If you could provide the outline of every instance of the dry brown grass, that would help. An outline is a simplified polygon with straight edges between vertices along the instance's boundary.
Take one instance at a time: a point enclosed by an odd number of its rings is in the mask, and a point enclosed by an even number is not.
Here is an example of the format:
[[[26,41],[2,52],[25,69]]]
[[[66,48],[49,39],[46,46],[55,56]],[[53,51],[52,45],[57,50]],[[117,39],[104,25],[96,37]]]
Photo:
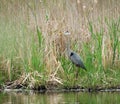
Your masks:
[[[60,60],[59,60],[61,56],[65,56],[65,44],[66,40],[63,34],[63,32],[67,30],[71,32],[71,48],[81,54],[83,58],[87,58],[86,54],[83,50],[84,44],[88,45],[90,48],[90,53],[94,52],[96,48],[95,43],[96,45],[96,39],[92,39],[91,31],[89,29],[89,22],[92,22],[93,30],[94,33],[101,31],[101,27],[103,29],[102,46],[101,50],[102,52],[102,64],[106,70],[112,63],[113,57],[113,49],[112,45],[113,40],[110,39],[108,27],[106,23],[105,24],[105,19],[106,17],[109,23],[112,19],[117,20],[120,16],[119,17],[120,10],[119,8],[120,4],[119,0],[115,2],[111,0],[104,1],[98,0],[91,0],[93,1],[85,0],[49,0],[44,0],[36,1],[32,0],[26,1],[18,1],[10,0],[6,2],[2,0],[0,5],[2,6],[0,14],[1,19],[0,20],[1,21],[6,21],[6,23],[4,27],[7,27],[3,31],[7,31],[7,34],[8,33],[6,37],[11,37],[9,38],[14,40],[9,44],[9,42],[7,43],[8,47],[12,44],[12,46],[13,52],[10,51],[5,49],[5,53],[1,51],[1,56],[5,57],[7,53],[8,55],[7,62],[6,63],[8,74],[9,80],[11,80],[11,71],[13,66],[11,66],[11,62],[8,58],[11,57],[15,59],[17,58],[21,60],[27,66],[20,68],[22,71],[27,69],[23,69],[27,67],[28,69],[33,71],[36,70],[32,65],[32,47],[33,43],[38,49],[38,37],[36,31],[36,29],[37,25],[40,29],[44,42],[44,44],[42,48],[43,54],[43,60],[45,72],[46,76],[47,74],[48,82],[54,80],[61,84],[63,83],[60,77],[59,79],[58,76],[62,76],[63,78],[67,78],[64,74],[64,69],[62,65]],[[115,64],[119,67],[120,61],[118,57],[117,59],[117,55],[119,58],[119,51],[120,49],[117,49],[116,52]],[[29,73],[25,76],[24,81],[24,82],[30,77],[27,77],[35,72],[31,72],[31,74]],[[97,59],[95,62],[94,60],[94,66],[97,67],[98,65]],[[1,39],[5,38],[4,37],[0,35]],[[10,28],[11,26],[12,30],[10,32]],[[2,41],[0,45],[2,46]],[[4,34],[4,32],[1,33]],[[2,27],[1,30],[2,31]]]

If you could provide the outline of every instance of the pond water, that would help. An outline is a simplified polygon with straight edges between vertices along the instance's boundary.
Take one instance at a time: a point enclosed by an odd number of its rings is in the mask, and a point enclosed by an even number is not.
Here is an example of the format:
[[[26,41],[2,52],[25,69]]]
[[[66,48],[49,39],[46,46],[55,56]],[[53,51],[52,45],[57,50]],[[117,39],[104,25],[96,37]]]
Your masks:
[[[92,93],[86,92],[63,92],[65,93],[61,92],[62,93],[58,92],[57,93],[53,92],[39,93],[28,92],[30,93],[26,92],[1,92],[0,95],[0,104],[119,104],[120,102],[120,93],[118,92],[96,92]]]

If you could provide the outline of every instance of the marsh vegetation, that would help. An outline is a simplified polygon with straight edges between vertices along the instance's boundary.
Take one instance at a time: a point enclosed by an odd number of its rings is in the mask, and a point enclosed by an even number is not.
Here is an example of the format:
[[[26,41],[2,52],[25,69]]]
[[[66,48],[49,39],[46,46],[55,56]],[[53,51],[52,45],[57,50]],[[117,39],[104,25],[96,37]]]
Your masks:
[[[109,88],[120,87],[120,7],[120,1],[118,0],[115,1],[111,0],[73,0],[28,0],[30,1],[22,0],[11,0],[7,1],[1,0],[0,5],[0,84],[1,88],[18,88],[41,89],[68,88]],[[70,37],[71,45],[71,49],[77,52],[82,58],[87,69],[87,72],[80,70],[77,82],[74,75],[76,68],[69,60],[66,55],[65,49],[66,49],[65,45],[66,39],[62,33],[67,30],[72,33]]]

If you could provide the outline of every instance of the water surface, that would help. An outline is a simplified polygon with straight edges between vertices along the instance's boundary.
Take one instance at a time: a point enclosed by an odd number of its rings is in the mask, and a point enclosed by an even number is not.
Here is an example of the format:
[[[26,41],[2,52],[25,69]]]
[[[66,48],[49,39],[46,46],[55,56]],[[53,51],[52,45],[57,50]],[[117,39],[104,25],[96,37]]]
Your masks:
[[[38,93],[19,92],[15,93],[17,92],[1,92],[0,95],[0,104],[119,104],[120,100],[120,93],[118,92],[101,92],[97,93],[81,92],[70,92],[62,93],[58,92],[60,93],[51,92],[47,93],[48,92],[44,93]]]

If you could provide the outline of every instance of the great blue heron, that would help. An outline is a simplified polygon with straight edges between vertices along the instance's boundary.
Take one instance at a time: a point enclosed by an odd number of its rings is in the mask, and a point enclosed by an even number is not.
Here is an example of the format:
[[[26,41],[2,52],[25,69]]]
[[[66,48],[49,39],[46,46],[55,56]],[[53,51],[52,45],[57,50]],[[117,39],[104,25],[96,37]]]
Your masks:
[[[69,58],[72,62],[74,64],[79,68],[83,68],[81,69],[87,70],[80,56],[75,52],[70,49],[70,42],[68,37],[67,39],[67,43],[66,44],[67,50],[67,54]],[[70,34],[67,30],[64,34],[67,36],[71,35]],[[78,73],[79,69],[78,69],[76,73],[76,79],[78,77]]]

